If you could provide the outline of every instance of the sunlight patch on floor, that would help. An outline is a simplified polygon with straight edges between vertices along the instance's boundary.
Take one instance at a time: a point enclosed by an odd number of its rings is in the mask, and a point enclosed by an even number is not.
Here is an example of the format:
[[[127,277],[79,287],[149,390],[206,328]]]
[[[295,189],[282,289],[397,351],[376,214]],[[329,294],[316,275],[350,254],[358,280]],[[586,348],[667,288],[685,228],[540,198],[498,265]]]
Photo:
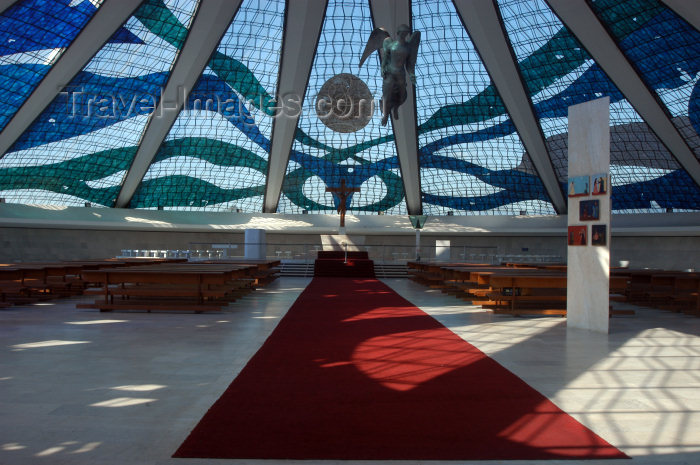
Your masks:
[[[71,452],[71,454],[77,454],[86,453],[90,452],[94,450],[102,444],[102,442],[90,442],[85,444],[76,450]]]
[[[121,323],[125,323],[129,321],[130,320],[90,320],[88,321],[76,321],[66,322],[66,324],[79,325],[95,325],[104,324]]]
[[[128,385],[112,387],[113,390],[126,391],[142,392],[153,391],[160,389],[168,387],[164,385],[150,384],[144,384],[142,385]]]
[[[27,446],[22,445],[18,443],[5,443],[7,444],[2,444],[0,447],[1,450],[6,451],[12,451],[26,449]]]
[[[17,344],[9,347],[16,349],[23,349],[40,348],[62,346],[68,345],[83,344],[87,344],[92,342],[90,341],[80,341],[58,340],[49,340],[45,341],[41,341],[29,343]]]
[[[114,408],[125,407],[144,404],[157,401],[157,399],[145,398],[137,398],[121,397],[107,400],[100,402],[90,404],[90,406],[95,407],[103,407]]]

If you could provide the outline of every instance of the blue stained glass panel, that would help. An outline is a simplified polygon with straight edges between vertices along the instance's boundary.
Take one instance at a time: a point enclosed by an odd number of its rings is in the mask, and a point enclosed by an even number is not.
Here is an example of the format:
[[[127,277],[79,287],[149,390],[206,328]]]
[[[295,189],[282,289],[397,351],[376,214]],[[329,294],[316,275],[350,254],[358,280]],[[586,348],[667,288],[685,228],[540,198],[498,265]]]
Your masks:
[[[0,161],[0,189],[5,197],[18,196],[23,203],[66,204],[79,205],[86,200],[99,205],[112,206],[121,187],[121,183],[130,165],[149,116],[158,104],[161,88],[166,82],[176,57],[186,37],[188,25],[179,21],[174,11],[191,19],[198,3],[191,0],[146,0],[123,27],[139,40],[126,42],[110,40],[63,90],[16,142]]]
[[[253,1],[244,1],[192,92],[188,104],[179,116],[145,176],[131,203],[133,207],[199,210],[213,211],[238,210],[246,212],[262,211],[262,202],[265,186],[272,119],[266,106],[275,94],[283,27],[285,1],[279,0]]]
[[[655,0],[629,0],[613,2],[607,0],[594,2],[592,6],[601,19],[606,24],[617,41],[620,48],[636,69],[647,86],[657,95],[667,111],[677,129],[700,160],[700,98],[700,32],[661,3]]]
[[[688,202],[678,200],[697,189],[682,170],[671,155],[612,82],[550,10],[543,1],[504,0],[499,3],[505,26],[511,40],[526,84],[532,93],[533,104],[547,142],[547,147],[560,183],[566,184],[568,167],[568,106],[603,97],[610,97],[612,207],[615,212],[662,212],[673,203],[675,208],[688,207]],[[540,76],[548,76],[550,80],[545,87],[539,84]],[[548,36],[550,44],[567,45],[558,48],[543,42],[542,38]],[[533,60],[529,58],[540,55],[540,59]],[[639,27],[633,21],[630,28]]]
[[[414,27],[422,33],[421,46],[417,64],[417,96],[423,213],[440,215],[450,211],[456,214],[518,214],[524,210],[530,213],[549,214],[555,212],[538,177],[523,168],[529,159],[502,102],[466,32],[452,2],[419,0],[413,3]]]
[[[2,130],[22,104],[40,82],[95,13],[101,2],[82,1],[74,5],[68,0],[23,0],[16,3],[0,14],[0,130]]]

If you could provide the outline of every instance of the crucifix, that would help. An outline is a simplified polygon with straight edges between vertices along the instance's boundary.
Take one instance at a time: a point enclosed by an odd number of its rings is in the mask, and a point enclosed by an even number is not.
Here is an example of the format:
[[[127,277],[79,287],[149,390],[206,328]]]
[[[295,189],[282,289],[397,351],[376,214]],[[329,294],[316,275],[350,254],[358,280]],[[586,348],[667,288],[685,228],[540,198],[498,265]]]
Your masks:
[[[341,215],[340,222],[340,227],[343,228],[345,227],[345,216],[347,205],[346,206],[347,200],[351,193],[360,192],[360,188],[346,187],[346,183],[344,177],[341,182],[339,187],[327,187],[325,191],[333,193],[337,195],[340,201],[337,210]]]

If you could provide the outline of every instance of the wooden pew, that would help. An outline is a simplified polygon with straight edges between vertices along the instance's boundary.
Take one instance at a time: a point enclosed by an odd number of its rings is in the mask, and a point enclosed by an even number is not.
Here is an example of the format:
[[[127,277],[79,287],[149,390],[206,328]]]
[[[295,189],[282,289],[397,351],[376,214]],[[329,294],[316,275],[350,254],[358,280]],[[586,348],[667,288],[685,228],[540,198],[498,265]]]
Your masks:
[[[253,289],[265,286],[272,282],[279,277],[281,260],[259,260],[231,259],[229,260],[215,260],[197,261],[196,263],[204,264],[208,263],[215,264],[232,264],[255,265],[256,269],[251,273],[250,277],[254,281],[250,284]]]
[[[566,274],[561,272],[532,269],[523,269],[515,268],[510,270],[477,272],[477,281],[480,285],[488,286],[489,291],[486,295],[490,299],[479,303],[484,307],[492,309],[496,313],[506,313],[516,315],[559,315],[564,316],[566,312]]]
[[[443,277],[440,271],[440,269],[443,264],[439,264],[427,262],[407,262],[409,279],[429,287],[432,288],[441,288],[445,286]]]
[[[138,260],[129,259],[125,260],[109,259],[50,262],[29,262],[6,264],[0,265],[0,301],[4,307],[13,304],[26,304],[53,298],[82,294],[87,284],[82,279],[81,274],[82,270],[104,267],[119,267],[140,264],[186,261],[183,259],[162,259],[149,258]]]
[[[102,296],[92,304],[80,304],[79,308],[97,308],[101,311],[124,310],[146,310],[193,311],[197,313],[205,311],[220,311],[222,307],[251,291],[260,283],[260,271],[264,272],[267,278],[278,262],[253,263],[249,262],[217,262],[198,262],[175,264],[167,264],[91,270],[84,270],[83,275],[84,280],[101,283],[99,287],[86,290],[86,294]]]
[[[643,296],[646,304],[656,307],[676,311],[682,311],[688,314],[700,315],[700,300],[697,298],[700,291],[700,273],[693,272],[671,271],[665,271],[663,272],[654,272],[650,274],[649,285]]]
[[[446,293],[455,295],[459,297],[463,294],[462,278],[453,272],[452,270],[459,268],[474,267],[492,267],[495,265],[485,264],[455,262],[451,263],[439,262],[408,262],[410,279],[427,286],[436,289],[440,289]]]
[[[424,266],[423,270],[434,275],[434,280],[439,280],[443,289],[451,289],[458,289],[457,297],[492,310],[496,313],[507,313],[517,315],[566,315],[567,284],[566,277],[566,269],[560,265],[538,264],[509,264],[498,266],[483,264],[434,264]],[[628,276],[610,276],[610,293],[624,292],[628,284]],[[620,311],[610,308],[610,315],[635,313],[628,310]]]
[[[687,313],[700,316],[700,273],[696,272],[652,269],[631,269],[627,270],[614,270],[614,274],[624,275],[628,276],[629,284],[625,292],[625,301],[636,304]]]
[[[487,294],[492,291],[489,286],[488,281],[480,280],[478,276],[496,272],[505,272],[512,271],[512,268],[508,268],[503,266],[484,264],[468,264],[470,265],[448,266],[443,268],[443,277],[448,280],[460,291],[457,295],[459,298],[477,303],[490,300]]]
[[[12,304],[27,304],[56,297],[59,295],[51,293],[51,286],[49,283],[49,275],[56,275],[55,269],[60,268],[47,264],[31,263],[33,264],[11,264],[7,266],[0,267],[0,301],[3,302],[3,306],[8,306]]]
[[[673,310],[680,311],[691,315],[700,316],[700,275],[696,272],[692,275],[679,275],[675,277],[671,299],[673,303]]]

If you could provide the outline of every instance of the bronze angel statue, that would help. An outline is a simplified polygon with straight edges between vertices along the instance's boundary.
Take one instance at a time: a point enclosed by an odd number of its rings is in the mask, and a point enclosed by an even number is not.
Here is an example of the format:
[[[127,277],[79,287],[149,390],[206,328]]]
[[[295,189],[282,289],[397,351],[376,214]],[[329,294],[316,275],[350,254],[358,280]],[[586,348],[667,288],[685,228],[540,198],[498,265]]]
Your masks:
[[[374,51],[378,50],[380,55],[381,73],[383,80],[383,94],[381,105],[383,117],[381,124],[385,126],[393,110],[394,119],[398,119],[398,108],[407,99],[407,92],[406,71],[409,76],[413,85],[415,85],[415,67],[420,39],[420,31],[411,33],[411,29],[403,23],[397,30],[397,39],[393,40],[384,28],[376,28],[371,34],[361,58],[359,66],[361,67],[365,61]]]

